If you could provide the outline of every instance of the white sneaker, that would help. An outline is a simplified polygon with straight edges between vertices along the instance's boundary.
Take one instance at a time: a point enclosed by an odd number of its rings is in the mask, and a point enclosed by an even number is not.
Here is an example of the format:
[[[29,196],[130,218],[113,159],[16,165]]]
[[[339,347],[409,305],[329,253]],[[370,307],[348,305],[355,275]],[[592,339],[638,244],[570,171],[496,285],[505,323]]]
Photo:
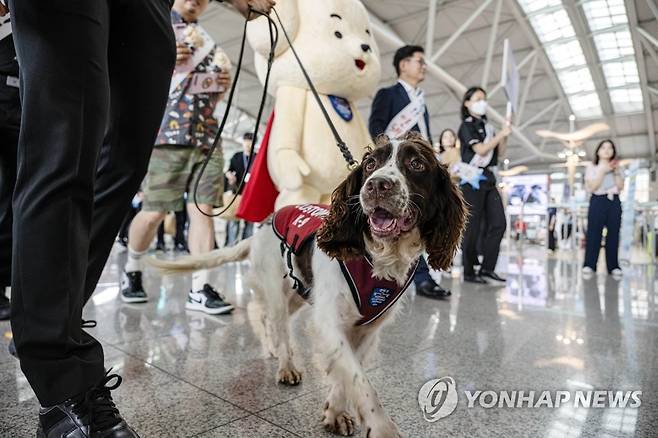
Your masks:
[[[584,278],[591,278],[594,273],[594,270],[590,267],[586,266],[582,268],[582,273]]]
[[[611,273],[613,276],[614,277],[622,277],[623,275],[623,273],[621,269],[619,268],[614,268]]]
[[[213,315],[229,313],[234,310],[234,306],[224,300],[218,292],[212,288],[209,284],[205,284],[202,290],[195,292],[190,291],[186,304],[186,309],[200,311]]]

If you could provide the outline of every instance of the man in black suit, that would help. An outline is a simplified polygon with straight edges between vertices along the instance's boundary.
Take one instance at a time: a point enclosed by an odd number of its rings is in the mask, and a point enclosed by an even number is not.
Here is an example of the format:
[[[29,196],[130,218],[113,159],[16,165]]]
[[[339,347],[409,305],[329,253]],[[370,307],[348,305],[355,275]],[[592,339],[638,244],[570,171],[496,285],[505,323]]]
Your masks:
[[[411,130],[419,132],[431,143],[431,137],[428,112],[424,102],[424,92],[417,86],[424,80],[426,65],[424,58],[424,49],[419,46],[407,46],[402,47],[396,51],[393,62],[398,78],[397,83],[392,86],[380,89],[373,100],[369,122],[369,132],[373,138],[381,134],[385,134],[392,138],[398,137]],[[423,256],[420,261],[414,280],[418,294],[431,298],[440,299],[451,295],[450,291],[444,289],[433,280],[429,273],[429,269]]]
[[[229,168],[225,175],[227,183],[227,188],[233,190],[233,192],[237,191],[239,185],[245,173],[253,147],[253,134],[247,131],[243,136],[243,151],[235,153],[231,158]],[[227,223],[227,246],[232,246],[237,243],[241,221],[231,221]],[[245,221],[241,239],[249,238],[253,233],[253,223]],[[245,179],[245,186],[248,181],[249,176],[248,174]],[[241,196],[244,186],[240,189],[239,193]],[[252,162],[256,159],[254,155]]]

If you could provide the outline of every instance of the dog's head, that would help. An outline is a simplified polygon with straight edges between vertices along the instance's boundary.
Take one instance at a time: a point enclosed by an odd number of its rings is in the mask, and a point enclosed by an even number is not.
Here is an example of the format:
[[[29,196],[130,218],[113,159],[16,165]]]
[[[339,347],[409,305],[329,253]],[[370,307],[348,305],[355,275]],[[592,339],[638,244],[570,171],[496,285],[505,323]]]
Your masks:
[[[316,88],[321,94],[332,95],[354,100],[371,95],[380,79],[381,69],[378,49],[366,9],[359,0],[277,0],[276,8],[297,52]],[[279,30],[279,38],[271,74],[269,91],[272,95],[281,86],[290,86],[308,89],[307,83],[283,34]],[[261,17],[249,23],[248,28],[249,43],[255,51],[255,66],[261,82],[265,79],[266,61],[270,48],[269,26],[265,18]],[[273,13],[272,15],[278,26],[280,26]]]
[[[418,230],[429,256],[429,264],[435,269],[445,269],[449,267],[460,239],[466,216],[466,209],[460,192],[452,181],[446,168],[438,162],[430,144],[414,132],[401,139],[391,140],[384,136],[378,138],[374,149],[366,153],[361,163],[333,193],[331,209],[323,226],[318,233],[318,246],[331,257],[344,260],[365,254],[365,236],[374,240],[394,241],[414,229]]]

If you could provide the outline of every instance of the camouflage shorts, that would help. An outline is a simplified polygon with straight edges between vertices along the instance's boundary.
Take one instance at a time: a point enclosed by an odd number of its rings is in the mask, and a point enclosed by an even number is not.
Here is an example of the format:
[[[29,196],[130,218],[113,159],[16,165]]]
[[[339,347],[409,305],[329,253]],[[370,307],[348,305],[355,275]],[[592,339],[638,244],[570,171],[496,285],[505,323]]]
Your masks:
[[[183,197],[184,193],[188,193],[188,203],[194,203],[194,186],[206,155],[198,148],[170,145],[163,145],[154,147],[146,177],[144,181],[144,197],[142,209],[146,211],[179,211],[184,208],[185,202]],[[215,207],[221,207],[223,203],[222,199],[224,182],[223,161],[223,155],[221,149],[217,149],[205,170],[198,187],[197,199],[200,204],[209,204]]]

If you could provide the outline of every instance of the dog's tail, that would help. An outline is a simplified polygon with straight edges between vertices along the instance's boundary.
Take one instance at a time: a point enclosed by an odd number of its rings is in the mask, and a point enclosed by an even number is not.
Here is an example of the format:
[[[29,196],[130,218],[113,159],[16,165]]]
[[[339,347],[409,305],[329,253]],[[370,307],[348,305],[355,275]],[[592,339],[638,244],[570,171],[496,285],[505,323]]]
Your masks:
[[[225,247],[202,255],[182,257],[176,260],[164,260],[153,257],[146,258],[148,264],[166,273],[176,273],[187,272],[202,269],[207,269],[219,266],[227,263],[245,260],[249,256],[252,237],[240,241],[237,245],[230,247]]]

